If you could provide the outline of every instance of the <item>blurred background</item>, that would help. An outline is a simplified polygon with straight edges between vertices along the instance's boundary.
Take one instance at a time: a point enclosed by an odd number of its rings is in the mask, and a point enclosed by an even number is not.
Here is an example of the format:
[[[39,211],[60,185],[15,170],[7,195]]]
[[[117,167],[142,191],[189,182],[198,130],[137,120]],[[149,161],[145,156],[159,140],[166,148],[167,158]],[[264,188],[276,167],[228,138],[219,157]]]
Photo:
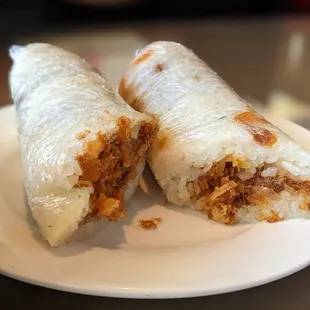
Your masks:
[[[136,50],[155,40],[171,40],[180,42],[191,48],[228,82],[237,92],[263,113],[276,114],[294,121],[310,130],[310,0],[275,0],[271,1],[249,0],[116,0],[0,0],[0,105],[5,105],[10,103],[7,81],[7,74],[10,67],[10,61],[6,54],[10,44],[23,44],[36,41],[49,42],[79,54],[101,70],[113,85],[117,85],[127,65]]]

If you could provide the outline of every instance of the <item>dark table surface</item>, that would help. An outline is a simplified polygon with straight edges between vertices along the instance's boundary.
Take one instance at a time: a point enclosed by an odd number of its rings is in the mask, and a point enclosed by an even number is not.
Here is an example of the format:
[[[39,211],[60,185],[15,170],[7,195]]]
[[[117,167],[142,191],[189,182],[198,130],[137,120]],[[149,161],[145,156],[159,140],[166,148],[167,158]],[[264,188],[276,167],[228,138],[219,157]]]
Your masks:
[[[307,104],[310,100],[309,84],[310,72],[309,40],[310,36],[310,19],[281,19],[273,19],[233,21],[206,21],[202,19],[197,22],[174,22],[155,24],[138,23],[134,25],[121,24],[121,31],[133,31],[143,37],[147,42],[159,39],[181,41],[191,47],[217,71],[241,94],[262,102],[267,106],[268,97],[273,90],[281,91],[299,99]],[[46,289],[23,283],[0,275],[0,309],[56,309],[65,306],[75,309],[96,309],[112,307],[116,309],[123,309],[131,306],[135,309],[220,309],[251,309],[255,310],[284,309],[310,310],[310,267],[286,278],[260,287],[238,292],[215,296],[176,300],[133,300],[104,298],[78,295]],[[24,21],[18,26],[14,26],[8,33],[4,28],[9,21],[7,17],[9,9],[0,11],[0,106],[10,102],[7,84],[7,74],[10,66],[10,62],[6,54],[7,46],[20,40],[27,41],[32,41],[34,37],[50,32],[54,34],[53,38],[44,37],[46,41],[57,42],[57,34],[61,35],[59,41],[63,43],[63,33],[69,31],[69,35],[82,45],[89,44],[81,41],[77,30],[73,27],[54,25],[47,17],[57,18],[55,11],[41,15],[39,5],[26,8],[13,22]],[[290,45],[294,40],[299,42],[299,62],[290,63]],[[31,24],[28,16],[29,12],[38,19],[36,23]],[[41,19],[43,26],[40,33],[38,27]],[[114,24],[108,27],[109,30],[119,27]],[[104,32],[107,27],[100,27],[100,31]]]
[[[310,296],[309,292],[310,282],[310,267],[289,277],[260,287],[238,292],[214,296],[188,299],[168,300],[141,300],[119,299],[85,296],[62,292],[55,291],[30,285],[0,276],[0,299],[1,309],[43,309],[47,306],[47,309],[66,309],[85,309],[89,310],[96,309],[124,309],[130,307],[135,310],[156,309],[168,310],[175,309],[181,310],[190,309],[206,309],[211,310],[216,309],[220,310],[233,309],[244,310],[248,309],[255,310],[272,310],[276,309],[287,310],[295,309],[302,310],[310,310]]]

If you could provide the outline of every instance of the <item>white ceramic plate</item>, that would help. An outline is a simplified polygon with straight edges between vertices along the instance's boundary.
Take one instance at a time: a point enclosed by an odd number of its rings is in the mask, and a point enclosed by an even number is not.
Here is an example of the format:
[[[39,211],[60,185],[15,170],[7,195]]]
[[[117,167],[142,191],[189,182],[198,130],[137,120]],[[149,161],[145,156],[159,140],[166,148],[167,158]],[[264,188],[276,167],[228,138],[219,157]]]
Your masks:
[[[42,238],[28,211],[23,190],[21,166],[13,108],[0,109],[1,136],[0,140],[0,269],[3,274],[31,283],[55,289],[95,295],[136,298],[169,298],[208,295],[233,291],[252,287],[284,277],[310,264],[310,249],[309,245],[310,221],[294,220],[272,224],[262,223],[254,225],[238,225],[234,227],[228,227],[208,220],[205,215],[171,206],[164,206],[164,197],[148,170],[144,175],[145,186],[141,186],[128,206],[128,218],[115,224],[109,224],[105,227],[96,227],[96,233],[90,238],[84,239],[64,247],[51,249]],[[310,132],[288,121],[276,120],[277,125],[306,147],[310,137]],[[140,227],[138,220],[161,216],[162,222],[157,229],[146,231]]]

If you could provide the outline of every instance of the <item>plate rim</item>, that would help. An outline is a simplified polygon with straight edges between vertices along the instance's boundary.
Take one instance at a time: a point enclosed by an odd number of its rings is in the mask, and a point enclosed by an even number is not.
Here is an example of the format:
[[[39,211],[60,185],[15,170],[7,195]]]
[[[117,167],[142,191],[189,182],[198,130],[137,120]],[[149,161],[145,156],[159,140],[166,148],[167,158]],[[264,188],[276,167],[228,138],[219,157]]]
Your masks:
[[[224,289],[216,289],[212,291],[205,292],[194,287],[190,291],[189,289],[183,290],[178,289],[174,292],[167,292],[167,290],[150,291],[146,289],[144,290],[120,289],[96,290],[72,285],[68,286],[57,283],[50,283],[47,281],[37,280],[24,277],[12,272],[1,271],[0,275],[32,285],[63,292],[83,295],[103,297],[113,298],[130,299],[177,299],[201,297],[205,297],[224,294],[228,293],[232,293],[259,287],[268,284],[272,283],[292,275],[304,269],[310,265],[310,258],[309,261],[304,263],[289,271],[277,275],[273,277],[267,278],[263,281],[255,281],[240,285],[235,286],[234,288],[228,287]]]
[[[97,296],[137,299],[164,299],[183,298],[203,296],[208,296],[238,291],[260,286],[280,279],[286,277],[303,269],[310,264],[310,254],[307,259],[286,271],[267,277],[263,280],[254,280],[235,285],[234,287],[230,286],[222,288],[217,288],[213,290],[205,290],[201,284],[190,287],[184,286],[177,286],[175,289],[167,290],[167,288],[155,289],[151,290],[147,288],[137,290],[133,288],[122,288],[118,287],[110,288],[105,287],[101,290],[81,285],[68,284],[59,282],[54,283],[36,276],[36,274],[32,277],[26,275],[17,268],[4,268],[0,261],[0,274],[21,281],[34,285],[56,290],[67,292]],[[277,119],[285,124],[298,128],[310,134],[308,130],[292,122],[275,116],[271,116],[272,119]],[[14,106],[10,105],[0,109],[0,120],[4,113],[14,113]]]

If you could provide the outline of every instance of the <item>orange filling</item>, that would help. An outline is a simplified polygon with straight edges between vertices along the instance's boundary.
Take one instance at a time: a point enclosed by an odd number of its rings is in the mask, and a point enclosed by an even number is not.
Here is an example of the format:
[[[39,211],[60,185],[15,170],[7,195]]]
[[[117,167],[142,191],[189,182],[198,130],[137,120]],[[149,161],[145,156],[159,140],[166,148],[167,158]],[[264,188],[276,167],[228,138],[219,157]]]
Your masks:
[[[125,117],[121,117],[118,121],[119,131],[111,142],[102,134],[98,132],[96,141],[91,141],[85,144],[85,153],[76,156],[82,170],[82,174],[80,177],[80,185],[84,182],[91,182],[95,192],[90,197],[91,207],[91,213],[87,215],[86,220],[97,218],[104,217],[111,221],[116,221],[117,219],[126,215],[124,201],[124,194],[127,188],[128,182],[135,179],[137,175],[136,168],[140,163],[144,161],[146,152],[152,141],[157,131],[157,122],[154,120],[148,123],[144,123],[140,128],[137,139],[132,137],[131,120]]]
[[[240,173],[244,173],[248,170],[240,167],[246,163],[234,161],[229,156],[218,163],[214,164],[210,170],[206,174],[199,177],[195,180],[186,184],[191,197],[197,200],[197,207],[208,214],[210,219],[230,225],[236,222],[238,210],[242,206],[251,204],[259,206],[267,204],[275,200],[279,199],[279,195],[282,191],[287,190],[291,192],[298,191],[302,192],[306,194],[310,194],[310,181],[299,182],[292,179],[287,176],[283,176],[279,175],[264,177],[261,174],[263,170],[269,167],[274,167],[266,163],[263,167],[257,168],[255,173],[250,175],[246,180],[239,179]],[[270,215],[261,219],[270,222],[275,222],[282,219],[273,210]],[[309,209],[308,204],[302,207]]]
[[[247,111],[237,115],[235,118],[235,120],[244,125],[246,130],[251,134],[252,134],[253,138],[256,142],[262,146],[269,147],[273,146],[277,141],[277,139],[274,134],[267,129],[262,127],[261,124],[269,124],[269,122],[257,114],[251,111]]]
[[[133,60],[133,64],[136,65],[137,65],[143,62],[149,58],[153,53],[153,51],[149,49],[147,49]]]
[[[141,227],[147,230],[150,229],[155,229],[159,226],[157,225],[162,222],[162,219],[159,217],[154,217],[154,218],[146,220],[139,220]]]

